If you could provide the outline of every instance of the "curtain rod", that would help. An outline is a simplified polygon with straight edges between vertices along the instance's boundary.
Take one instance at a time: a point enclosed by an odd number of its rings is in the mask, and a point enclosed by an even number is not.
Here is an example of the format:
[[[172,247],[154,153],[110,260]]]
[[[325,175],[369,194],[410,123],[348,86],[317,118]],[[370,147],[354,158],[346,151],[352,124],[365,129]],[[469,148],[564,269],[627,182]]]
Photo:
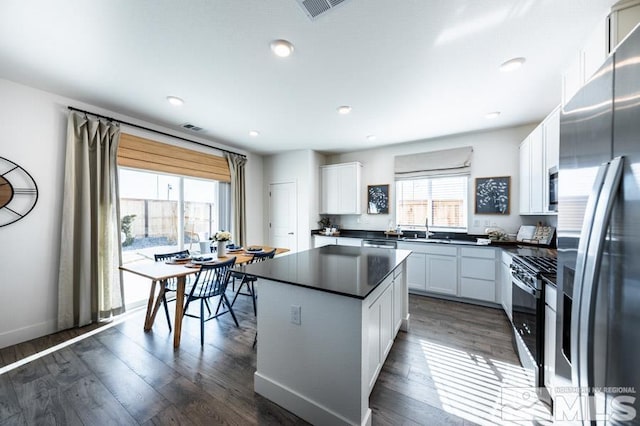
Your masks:
[[[88,114],[111,121],[116,122],[148,131],[166,136],[175,138],[198,145],[208,148],[211,148],[228,153],[238,155],[246,158],[246,155],[209,145],[189,139],[153,129],[121,120],[99,114],[92,112],[80,109],[68,105],[68,109],[71,110],[83,113]]]

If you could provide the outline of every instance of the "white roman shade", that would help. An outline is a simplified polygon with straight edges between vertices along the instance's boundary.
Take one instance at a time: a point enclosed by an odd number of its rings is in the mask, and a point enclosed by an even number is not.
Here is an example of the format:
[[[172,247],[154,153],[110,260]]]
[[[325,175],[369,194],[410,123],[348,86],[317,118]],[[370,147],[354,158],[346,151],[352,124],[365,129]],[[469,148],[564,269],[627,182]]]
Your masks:
[[[473,152],[473,148],[469,146],[459,148],[412,154],[399,156],[395,156],[395,164],[394,168],[396,180],[413,179],[421,177],[425,177],[443,175],[450,175],[469,174],[471,167],[471,157]]]

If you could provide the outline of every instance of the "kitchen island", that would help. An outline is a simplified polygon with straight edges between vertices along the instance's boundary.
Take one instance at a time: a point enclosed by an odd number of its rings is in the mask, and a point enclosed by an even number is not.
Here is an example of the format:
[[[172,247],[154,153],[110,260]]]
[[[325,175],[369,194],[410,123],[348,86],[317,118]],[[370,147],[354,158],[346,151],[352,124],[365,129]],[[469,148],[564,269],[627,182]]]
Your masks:
[[[411,251],[337,246],[326,246],[247,266],[245,272],[260,277],[256,286],[258,297],[258,333],[257,370],[254,376],[254,391],[314,424],[372,424],[368,399],[387,355],[399,330],[407,330],[409,325],[408,296],[405,262]]]

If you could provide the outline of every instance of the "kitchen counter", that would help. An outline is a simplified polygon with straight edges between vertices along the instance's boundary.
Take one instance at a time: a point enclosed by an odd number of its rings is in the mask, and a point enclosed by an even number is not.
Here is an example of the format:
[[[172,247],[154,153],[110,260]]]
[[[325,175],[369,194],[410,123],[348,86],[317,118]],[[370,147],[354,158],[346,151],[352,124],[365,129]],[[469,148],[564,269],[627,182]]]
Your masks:
[[[331,245],[315,249],[300,252],[247,266],[244,271],[257,277],[354,298],[364,299],[396,268],[405,261],[410,254],[410,250],[391,250]]]
[[[353,230],[341,229],[337,234],[327,235],[320,230],[311,230],[312,235],[346,238],[354,238],[358,239],[415,242],[428,244],[483,245],[476,242],[478,238],[486,239],[487,235],[474,235],[462,233],[448,232],[436,232],[428,239],[424,238],[424,231],[407,231],[401,236],[393,236],[385,235],[385,231],[365,230]],[[547,250],[552,248],[548,246],[541,246],[536,244],[518,241],[510,241],[492,241],[488,246],[499,247],[505,249],[516,249],[529,248],[537,250]]]
[[[410,251],[387,249],[340,246],[333,245],[300,252],[248,266],[244,271],[259,277],[256,286],[258,298],[257,321],[257,367],[254,377],[254,391],[313,424],[371,425],[371,413],[369,396],[399,330],[407,330],[409,325],[407,275],[405,264]]]

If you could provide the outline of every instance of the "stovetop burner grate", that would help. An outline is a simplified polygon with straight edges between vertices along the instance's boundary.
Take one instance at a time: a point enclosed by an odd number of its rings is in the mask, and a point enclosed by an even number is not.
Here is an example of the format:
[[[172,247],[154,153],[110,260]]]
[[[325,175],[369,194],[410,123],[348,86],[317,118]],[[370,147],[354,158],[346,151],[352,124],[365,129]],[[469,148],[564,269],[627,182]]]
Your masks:
[[[520,259],[529,267],[537,273],[541,273],[556,274],[557,262],[556,258],[550,257],[526,256],[516,256]]]

